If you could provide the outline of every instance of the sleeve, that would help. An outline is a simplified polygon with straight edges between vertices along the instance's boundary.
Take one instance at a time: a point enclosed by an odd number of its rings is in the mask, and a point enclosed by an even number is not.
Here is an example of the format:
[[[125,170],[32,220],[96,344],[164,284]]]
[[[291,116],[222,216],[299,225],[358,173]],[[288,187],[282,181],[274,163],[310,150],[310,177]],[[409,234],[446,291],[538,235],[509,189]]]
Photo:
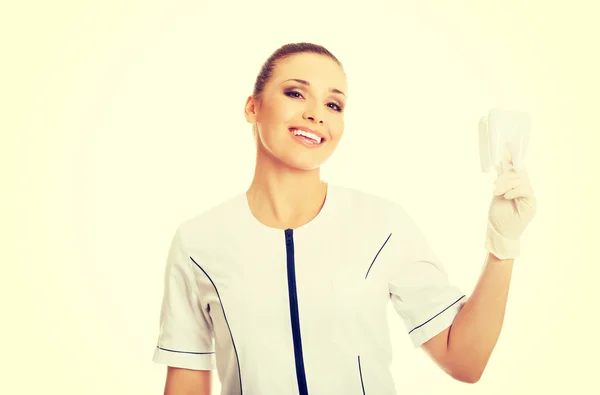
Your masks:
[[[160,327],[158,340],[153,359],[155,363],[181,368],[196,370],[211,370],[215,368],[215,358],[212,323],[207,307],[202,305],[194,277],[189,256],[185,253],[179,228],[173,239],[168,255],[164,279],[164,290],[160,315]]]
[[[419,347],[424,343],[443,331],[451,325],[466,300],[465,294],[457,287],[451,283],[442,264],[432,250],[418,226],[404,211],[400,209],[400,214],[397,218],[394,231],[390,239],[393,243],[394,259],[394,266],[389,283],[391,302],[394,308],[403,320],[407,331],[414,346]]]

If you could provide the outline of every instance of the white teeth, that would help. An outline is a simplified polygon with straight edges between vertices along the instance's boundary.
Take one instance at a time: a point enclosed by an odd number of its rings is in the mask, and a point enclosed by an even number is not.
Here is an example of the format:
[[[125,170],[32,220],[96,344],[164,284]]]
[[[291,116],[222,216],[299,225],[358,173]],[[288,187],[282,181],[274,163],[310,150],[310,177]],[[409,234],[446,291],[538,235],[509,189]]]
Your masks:
[[[317,143],[321,143],[322,140],[323,139],[318,136],[312,133],[301,130],[293,129],[291,129],[292,133],[295,135],[300,135],[311,139],[316,141]]]

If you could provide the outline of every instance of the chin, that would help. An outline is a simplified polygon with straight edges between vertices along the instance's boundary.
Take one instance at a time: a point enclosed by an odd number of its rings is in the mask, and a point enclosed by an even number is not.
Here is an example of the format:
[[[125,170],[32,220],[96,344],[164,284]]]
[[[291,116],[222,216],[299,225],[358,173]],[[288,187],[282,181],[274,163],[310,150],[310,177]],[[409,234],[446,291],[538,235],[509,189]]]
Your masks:
[[[261,145],[258,149],[273,159],[288,168],[300,171],[313,171],[319,169],[330,157],[332,153],[331,147],[322,147],[321,150],[312,150],[299,147],[294,144],[268,144],[272,142],[260,141]]]
[[[288,167],[301,171],[313,171],[318,169],[322,166],[322,162],[309,161],[295,160],[291,160],[288,158],[287,160],[283,160],[281,161],[287,165]]]
[[[289,167],[299,170],[304,171],[313,171],[319,169],[329,159],[330,155],[323,155],[323,152],[318,155],[307,153],[300,153],[297,152],[288,154],[283,157],[279,159]]]
[[[320,168],[322,164],[316,164],[310,165],[306,164],[308,165],[304,165],[296,166],[295,168],[302,171],[314,171],[320,169]]]

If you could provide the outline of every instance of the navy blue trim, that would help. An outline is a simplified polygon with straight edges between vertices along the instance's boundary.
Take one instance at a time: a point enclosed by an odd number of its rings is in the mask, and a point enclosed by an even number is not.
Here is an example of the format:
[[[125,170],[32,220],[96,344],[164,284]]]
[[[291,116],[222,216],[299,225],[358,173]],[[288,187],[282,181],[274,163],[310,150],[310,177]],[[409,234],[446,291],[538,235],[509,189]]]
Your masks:
[[[190,256],[190,258],[195,265],[204,273],[214,287],[216,293],[220,303],[223,313],[230,335],[236,358],[238,369],[238,373],[240,389],[240,394],[243,394],[242,383],[241,372],[238,354],[233,337],[229,323],[227,319],[224,307],[216,285],[206,271]]]
[[[358,364],[360,377],[363,394],[364,395],[366,394],[365,391],[363,378],[362,373],[361,363],[360,356],[359,354],[358,359]]]
[[[464,295],[462,296],[450,305],[440,312],[428,320],[412,329],[413,330],[410,330],[408,334],[410,334],[415,330],[425,325],[431,321],[457,303],[466,296]]]
[[[196,352],[184,351],[168,349],[157,346],[158,349],[165,351],[177,353],[192,354],[199,355],[210,354],[214,354],[214,352]]]
[[[289,300],[292,332],[295,358],[297,379],[299,390],[299,395],[308,395],[308,391],[304,364],[300,325],[296,284],[295,269],[295,261],[293,235],[293,229],[286,229],[285,232],[287,267],[289,295]]]
[[[378,256],[387,243],[390,238],[392,234],[391,232],[375,256],[370,266],[369,267],[365,276],[365,280],[366,279],[372,267]]]

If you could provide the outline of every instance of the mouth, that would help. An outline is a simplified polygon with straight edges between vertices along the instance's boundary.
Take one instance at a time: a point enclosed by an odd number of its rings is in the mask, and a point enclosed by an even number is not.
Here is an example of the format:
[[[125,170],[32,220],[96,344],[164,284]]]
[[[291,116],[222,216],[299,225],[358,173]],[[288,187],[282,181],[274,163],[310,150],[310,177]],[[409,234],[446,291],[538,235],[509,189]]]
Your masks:
[[[319,145],[325,142],[325,138],[319,134],[311,130],[307,130],[306,128],[299,128],[293,127],[289,129],[290,133],[306,145],[313,146]]]

